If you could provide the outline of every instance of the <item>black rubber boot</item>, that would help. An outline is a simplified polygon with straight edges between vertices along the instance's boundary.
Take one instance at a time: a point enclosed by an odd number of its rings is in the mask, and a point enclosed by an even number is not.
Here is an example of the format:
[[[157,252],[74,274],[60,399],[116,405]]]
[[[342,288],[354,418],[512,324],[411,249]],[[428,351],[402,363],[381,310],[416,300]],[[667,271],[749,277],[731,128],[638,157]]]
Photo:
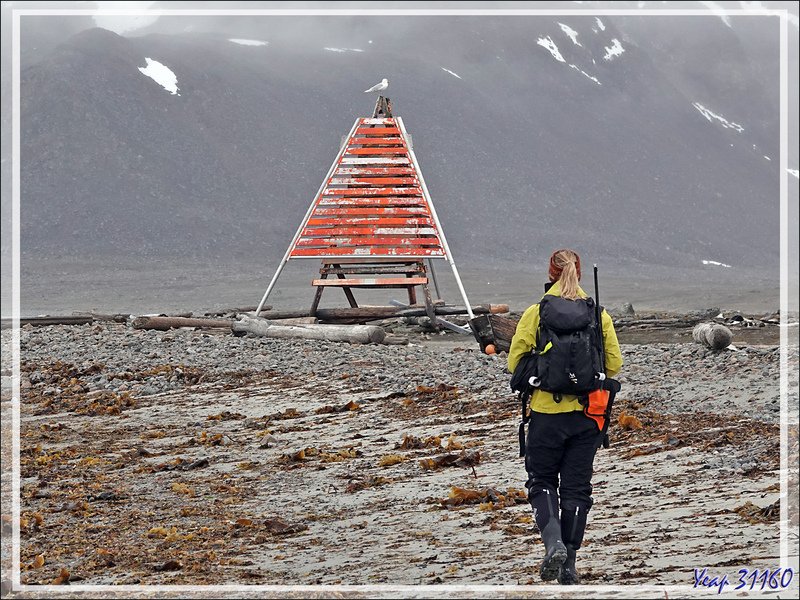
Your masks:
[[[551,581],[557,578],[562,564],[567,558],[567,549],[562,539],[562,526],[558,515],[556,495],[548,489],[543,489],[532,495],[530,502],[533,507],[535,519],[542,534],[542,538],[545,548],[545,555],[539,568],[540,578],[544,581]]]
[[[587,520],[587,510],[580,507],[576,507],[570,510],[564,509],[561,514],[561,519],[562,537],[567,550],[567,557],[560,567],[557,578],[560,585],[570,585],[579,584],[580,582],[575,563],[577,550],[579,549],[583,538]]]
[[[559,584],[564,585],[572,585],[579,584],[580,580],[575,566],[576,554],[576,549],[569,544],[566,544],[567,553],[567,557],[560,567],[557,579]]]
[[[542,531],[542,536],[545,547],[545,555],[539,569],[541,581],[551,581],[557,578],[560,572],[562,564],[567,559],[568,555],[567,549],[561,538],[561,527],[558,519],[552,519]]]

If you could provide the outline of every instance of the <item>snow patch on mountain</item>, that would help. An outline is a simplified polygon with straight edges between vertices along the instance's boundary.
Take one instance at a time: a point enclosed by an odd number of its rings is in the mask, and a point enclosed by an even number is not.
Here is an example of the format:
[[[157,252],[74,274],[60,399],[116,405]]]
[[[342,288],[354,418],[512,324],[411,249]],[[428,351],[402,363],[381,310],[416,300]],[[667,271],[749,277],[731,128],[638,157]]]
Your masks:
[[[161,63],[146,57],[147,67],[139,67],[139,70],[145,75],[151,78],[174,95],[180,95],[178,92],[177,79],[176,75],[167,67]]]
[[[268,45],[268,42],[261,41],[255,40],[244,39],[230,38],[228,41],[242,45],[257,46],[264,46]]]
[[[545,38],[540,38],[537,40],[537,44],[547,49],[552,54],[554,58],[561,62],[566,62],[562,55],[560,53],[556,45],[549,36]]]
[[[558,23],[561,28],[572,40],[575,45],[582,46],[577,40],[578,31],[577,32],[568,26],[562,23]]]
[[[693,103],[693,106],[705,117],[712,122],[716,121],[723,125],[723,127],[733,129],[739,132],[745,131],[743,127],[735,123],[730,122],[721,116],[714,113],[710,110],[698,103]]]
[[[605,60],[610,60],[620,55],[625,51],[618,39],[614,38],[612,41],[612,47],[605,47],[606,53],[604,57]]]
[[[599,85],[603,85],[599,82],[599,80],[585,72],[575,65],[574,64],[570,64],[569,66],[577,70],[585,76]]]
[[[731,268],[731,265],[726,264],[719,262],[711,260],[702,260],[702,263],[705,265],[721,266],[722,267]]]

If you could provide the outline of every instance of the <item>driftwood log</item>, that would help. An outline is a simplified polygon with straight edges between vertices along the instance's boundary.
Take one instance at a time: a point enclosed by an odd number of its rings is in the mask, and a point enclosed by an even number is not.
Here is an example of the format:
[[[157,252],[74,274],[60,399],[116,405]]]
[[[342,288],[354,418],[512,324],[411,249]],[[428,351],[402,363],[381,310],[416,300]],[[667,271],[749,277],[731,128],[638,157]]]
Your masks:
[[[687,318],[650,319],[642,319],[636,320],[628,318],[615,318],[614,321],[615,326],[626,326],[633,327],[637,326],[652,327],[673,327],[678,328],[693,327],[703,319],[687,317]]]
[[[399,317],[415,317],[426,316],[427,312],[425,306],[409,306],[405,307],[391,306],[364,306],[353,308],[320,308],[316,310],[315,316],[322,322],[362,321],[361,322]],[[271,310],[266,314],[262,311],[261,316],[273,320],[307,317],[311,315],[309,309],[296,309],[294,310]],[[470,307],[475,315],[483,314],[508,312],[508,305],[500,304],[483,304]],[[437,306],[433,307],[436,315],[446,316],[468,314],[465,306]],[[247,316],[256,316],[250,312]]]
[[[693,330],[693,338],[695,342],[703,344],[713,349],[718,350],[726,348],[730,345],[733,338],[732,332],[726,327],[722,325],[713,323],[700,323]]]
[[[83,316],[81,317],[91,316],[94,321],[111,321],[121,323],[125,323],[131,315],[122,313],[114,314],[102,314],[94,312],[73,312],[73,316]]]
[[[245,315],[240,315],[239,320],[232,323],[231,328],[234,333],[250,333],[261,336],[284,339],[312,339],[330,341],[336,341],[365,344],[370,343],[382,343],[385,338],[385,331],[382,327],[363,325],[327,325],[311,324],[283,325],[261,318],[256,318]]]
[[[299,317],[295,318],[274,320],[275,323],[279,325],[287,325],[310,324],[317,324],[319,320],[315,317]],[[261,318],[267,318],[262,311]]]
[[[21,327],[29,324],[33,326],[68,325],[76,325],[89,324],[93,322],[92,316],[85,316],[52,316],[20,318],[19,323]],[[7,329],[13,327],[13,318],[2,318],[2,328]]]
[[[165,331],[171,328],[192,327],[227,328],[231,326],[232,321],[224,319],[197,318],[175,317],[146,316],[142,316],[135,318],[132,324],[134,329],[152,329]]]
[[[205,317],[217,317],[239,313],[253,312],[259,307],[255,306],[235,307],[227,309],[222,309],[205,313]],[[266,305],[262,307],[262,314],[272,309],[272,305]]]

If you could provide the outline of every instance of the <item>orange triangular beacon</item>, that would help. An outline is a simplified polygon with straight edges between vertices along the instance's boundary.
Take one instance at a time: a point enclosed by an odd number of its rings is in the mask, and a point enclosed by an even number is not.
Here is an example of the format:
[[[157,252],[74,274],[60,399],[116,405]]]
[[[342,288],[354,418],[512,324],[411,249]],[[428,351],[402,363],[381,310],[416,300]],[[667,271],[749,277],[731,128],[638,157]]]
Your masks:
[[[372,117],[357,119],[346,137],[342,137],[342,145],[263,297],[256,311],[258,315],[288,259],[305,258],[322,258],[321,278],[312,280],[316,290],[310,313],[315,316],[322,290],[329,287],[343,288],[352,309],[358,307],[352,292],[353,288],[406,288],[410,304],[416,304],[415,286],[422,287],[426,312],[433,321],[439,321],[452,328],[457,327],[436,317],[428,288],[429,276],[439,292],[431,259],[445,259],[450,264],[470,319],[474,316],[413,150],[413,145],[401,118],[392,116],[390,100],[381,96]]]

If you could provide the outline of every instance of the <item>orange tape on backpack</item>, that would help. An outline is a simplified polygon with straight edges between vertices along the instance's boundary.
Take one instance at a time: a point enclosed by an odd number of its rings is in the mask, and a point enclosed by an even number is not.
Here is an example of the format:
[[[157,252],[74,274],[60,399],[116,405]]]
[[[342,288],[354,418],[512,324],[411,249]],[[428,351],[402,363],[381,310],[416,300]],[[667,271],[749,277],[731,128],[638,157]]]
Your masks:
[[[605,413],[608,405],[610,394],[608,390],[599,389],[589,393],[589,404],[584,410],[586,415],[596,421],[600,430],[602,431],[605,421]]]

